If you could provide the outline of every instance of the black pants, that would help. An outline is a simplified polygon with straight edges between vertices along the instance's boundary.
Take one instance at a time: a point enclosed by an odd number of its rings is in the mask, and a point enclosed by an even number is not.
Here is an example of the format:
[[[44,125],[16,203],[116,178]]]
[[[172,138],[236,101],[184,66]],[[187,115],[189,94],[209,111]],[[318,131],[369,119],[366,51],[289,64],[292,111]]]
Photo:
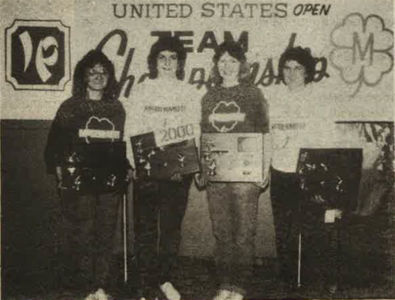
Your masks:
[[[325,209],[324,207],[311,201],[306,200],[299,187],[299,181],[295,173],[286,173],[277,171],[272,168],[271,189],[271,199],[272,203],[276,238],[276,245],[277,253],[280,269],[280,279],[289,284],[297,284],[298,258],[299,234],[301,232],[301,281],[302,285],[318,285],[323,283],[330,284],[336,282],[338,261],[338,225],[335,223],[326,224],[324,221]]]
[[[320,205],[310,201],[304,201],[302,208],[302,268],[301,273],[302,284],[308,286],[319,286],[323,285],[328,286],[335,284],[340,276],[339,269],[340,250],[339,246],[340,242],[340,225],[337,220],[335,223],[325,223],[324,220],[326,209]]]
[[[112,287],[112,280],[115,263],[114,251],[115,243],[115,233],[118,214],[118,209],[123,197],[122,193],[113,193],[80,195],[74,191],[61,191],[61,199],[63,222],[63,234],[64,238],[63,243],[62,259],[63,265],[62,279],[64,287],[80,290],[85,292],[91,290],[101,287],[107,290]]]
[[[288,283],[297,284],[298,259],[298,237],[300,229],[300,220],[299,215],[300,207],[303,196],[300,190],[296,173],[286,173],[277,171],[272,168],[271,177],[271,197],[276,238],[276,248],[280,271],[279,273],[280,279]]]
[[[186,208],[189,188],[191,183],[191,177],[188,176],[180,182],[164,181],[155,181],[136,183],[135,206],[135,226],[138,266],[139,271],[141,288],[147,296],[161,284],[170,281],[173,268],[177,258],[181,237],[181,227]]]

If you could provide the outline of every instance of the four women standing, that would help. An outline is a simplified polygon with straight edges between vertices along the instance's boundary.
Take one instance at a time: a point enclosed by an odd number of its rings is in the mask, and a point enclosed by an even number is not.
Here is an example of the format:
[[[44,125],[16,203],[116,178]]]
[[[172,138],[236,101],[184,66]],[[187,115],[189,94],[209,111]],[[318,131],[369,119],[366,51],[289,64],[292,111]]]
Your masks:
[[[148,57],[149,79],[136,86],[130,101],[126,106],[125,140],[128,144],[128,156],[134,187],[135,224],[138,264],[142,291],[140,296],[149,297],[165,296],[169,300],[181,300],[181,295],[171,281],[172,268],[176,260],[181,234],[181,225],[185,210],[192,177],[175,174],[168,180],[150,180],[139,178],[136,172],[130,140],[131,136],[163,129],[187,125],[200,128],[202,133],[257,133],[263,136],[263,151],[262,182],[255,183],[239,182],[209,182],[204,174],[196,176],[198,185],[206,187],[211,221],[216,243],[215,257],[220,285],[214,300],[241,300],[246,294],[253,267],[255,238],[259,195],[269,182],[269,169],[272,164],[272,196],[278,251],[284,277],[294,281],[295,264],[292,228],[292,220],[297,218],[295,208],[299,205],[300,193],[295,172],[298,146],[294,141],[303,138],[301,131],[305,126],[300,124],[308,107],[305,85],[312,80],[314,69],[314,59],[301,48],[288,49],[280,58],[279,74],[294,98],[299,97],[297,101],[289,101],[288,106],[275,104],[273,116],[276,122],[273,126],[274,142],[273,163],[268,109],[268,105],[260,90],[249,82],[249,70],[244,51],[239,44],[227,40],[215,50],[212,78],[214,86],[208,90],[200,104],[200,98],[195,89],[183,81],[186,52],[181,42],[176,38],[160,38],[152,47]],[[114,98],[116,90],[111,90],[115,82],[113,66],[101,52],[92,51],[83,59],[84,65],[77,65],[73,89],[73,97],[62,104],[54,121],[48,140],[46,155],[48,168],[55,173],[61,188],[62,176],[59,161],[63,152],[73,141],[78,139],[78,129],[92,117],[109,120],[117,130],[122,131],[125,113],[119,101]],[[91,212],[102,213],[95,223],[102,222],[100,233],[93,235],[101,240],[94,272],[98,284],[105,284],[110,271],[112,237],[117,217],[116,213],[121,194],[82,196],[61,191],[65,220],[70,220],[70,247],[78,246],[79,251],[74,268],[83,271],[92,258],[89,251],[92,247]],[[218,125],[213,116],[219,113],[227,116],[223,124]],[[294,130],[298,135],[284,135],[284,130]],[[195,137],[198,143],[199,133],[197,129]]]

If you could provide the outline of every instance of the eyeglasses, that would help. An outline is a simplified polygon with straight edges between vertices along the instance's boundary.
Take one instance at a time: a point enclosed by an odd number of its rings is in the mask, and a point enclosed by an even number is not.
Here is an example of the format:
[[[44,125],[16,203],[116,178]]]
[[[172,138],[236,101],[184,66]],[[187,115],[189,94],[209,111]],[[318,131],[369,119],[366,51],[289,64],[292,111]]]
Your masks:
[[[92,76],[92,77],[97,75],[104,76],[108,76],[108,72],[104,71],[106,72],[96,72],[91,70],[87,72],[88,76]]]

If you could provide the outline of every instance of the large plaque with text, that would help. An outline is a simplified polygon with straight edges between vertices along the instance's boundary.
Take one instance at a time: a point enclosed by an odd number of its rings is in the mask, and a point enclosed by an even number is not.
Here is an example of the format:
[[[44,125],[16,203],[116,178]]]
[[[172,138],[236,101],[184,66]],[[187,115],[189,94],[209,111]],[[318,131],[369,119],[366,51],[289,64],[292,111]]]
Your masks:
[[[301,148],[299,156],[297,172],[300,179],[300,186],[305,196],[305,200],[312,201],[326,209],[338,208],[348,211],[356,209],[359,186],[362,169],[362,149],[358,148],[339,148],[323,149]]]
[[[170,177],[177,173],[185,175],[197,172],[200,170],[199,162],[195,140],[194,138],[167,143],[162,145],[158,142],[158,138],[154,132],[151,132],[131,137],[131,143],[138,177],[140,178],[164,180],[172,178]]]
[[[209,181],[226,182],[257,182],[262,181],[263,159],[263,136],[259,133],[203,133],[201,141],[202,146],[201,154],[202,168],[205,175]]]
[[[114,142],[112,143],[97,143],[87,144],[83,143],[74,145],[71,150],[67,154],[64,159],[62,167],[62,187],[66,189],[73,190],[80,193],[100,193],[116,191],[122,191],[126,186],[127,181],[126,170],[127,166],[126,153],[126,142]]]

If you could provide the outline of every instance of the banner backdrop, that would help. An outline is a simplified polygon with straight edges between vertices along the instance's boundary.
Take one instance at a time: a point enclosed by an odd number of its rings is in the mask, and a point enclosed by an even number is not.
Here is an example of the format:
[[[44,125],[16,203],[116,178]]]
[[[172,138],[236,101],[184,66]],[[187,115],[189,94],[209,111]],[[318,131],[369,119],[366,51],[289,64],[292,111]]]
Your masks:
[[[186,67],[186,80],[204,92],[210,71],[213,48],[225,39],[233,39],[238,41],[246,48],[255,83],[261,88],[269,102],[279,85],[277,65],[279,57],[286,47],[292,45],[310,48],[317,60],[316,87],[327,100],[335,104],[337,109],[336,118],[340,121],[393,121],[393,1],[383,0],[379,2],[368,0],[342,1],[222,1],[104,1],[90,0],[84,1],[24,0],[15,2],[3,1],[3,12],[16,12],[2,16],[1,23],[5,33],[1,42],[5,47],[1,61],[6,77],[1,81],[2,103],[2,119],[52,119],[60,103],[72,93],[70,75],[77,61],[90,49],[100,47],[114,61],[118,79],[123,87],[121,94],[125,101],[146,71],[146,60],[151,44],[161,35],[178,35],[189,51]],[[16,87],[15,81],[21,81],[25,73],[27,80],[22,87]],[[34,28],[41,28],[40,34],[34,34]],[[60,42],[58,35],[64,37]]]
[[[314,88],[320,98],[325,99],[335,107],[337,121],[343,123],[337,126],[337,136],[342,138],[342,146],[363,147],[364,162],[362,167],[371,173],[363,173],[364,189],[358,209],[361,214],[369,215],[388,188],[377,184],[382,182],[380,173],[383,168],[383,160],[388,165],[392,164],[393,137],[393,0],[356,0],[342,1],[317,0],[267,1],[207,1],[203,0],[187,1],[67,0],[27,0],[11,1],[3,0],[0,23],[4,35],[0,35],[1,52],[0,67],[4,75],[0,81],[2,120],[52,120],[60,104],[71,95],[73,71],[77,62],[92,48],[101,48],[115,64],[117,78],[121,85],[120,98],[124,103],[131,101],[134,88],[147,71],[147,58],[151,45],[161,35],[178,35],[188,49],[186,68],[186,80],[203,94],[206,90],[212,64],[213,49],[227,38],[239,41],[246,50],[255,84],[260,87],[269,104],[279,90],[285,88],[278,80],[278,59],[287,46],[309,47],[317,61]],[[205,256],[211,254],[214,242],[210,230],[205,193],[198,192],[193,186],[184,223],[185,234],[181,252],[187,255]],[[275,256],[272,217],[268,191],[261,196],[257,237],[257,256]]]

